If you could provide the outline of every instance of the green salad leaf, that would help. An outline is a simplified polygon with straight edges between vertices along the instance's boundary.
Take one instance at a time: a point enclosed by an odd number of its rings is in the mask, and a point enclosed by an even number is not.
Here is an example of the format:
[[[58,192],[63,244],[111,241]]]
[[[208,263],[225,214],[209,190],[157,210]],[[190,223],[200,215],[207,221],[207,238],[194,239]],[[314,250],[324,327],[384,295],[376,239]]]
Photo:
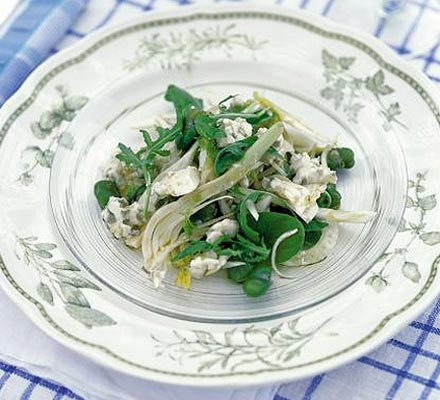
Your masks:
[[[121,195],[119,189],[114,181],[110,180],[102,180],[95,183],[94,188],[94,194],[101,208],[105,208],[109,201],[110,197],[120,197]]]
[[[257,230],[263,237],[265,242],[268,246],[273,247],[277,239],[286,232],[297,229],[297,233],[294,235],[286,239],[279,245],[276,257],[276,262],[279,263],[285,262],[301,251],[304,245],[305,231],[303,225],[298,218],[292,215],[274,212],[262,212],[257,223]]]
[[[218,176],[222,174],[227,170],[235,163],[236,163],[242,159],[246,151],[259,139],[255,136],[251,136],[249,137],[235,142],[225,147],[219,151],[216,157],[214,164],[215,172]]]

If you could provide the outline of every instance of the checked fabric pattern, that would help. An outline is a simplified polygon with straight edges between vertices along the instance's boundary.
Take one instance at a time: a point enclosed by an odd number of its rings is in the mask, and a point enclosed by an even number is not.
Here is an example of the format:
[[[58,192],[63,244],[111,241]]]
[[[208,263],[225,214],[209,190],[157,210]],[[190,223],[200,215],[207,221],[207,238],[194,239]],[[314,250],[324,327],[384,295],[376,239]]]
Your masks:
[[[229,391],[219,398],[232,399],[309,400],[415,400],[440,400],[440,322],[438,318],[440,311],[440,298],[431,309],[385,344],[371,353],[346,366],[312,378],[279,386],[266,391]],[[260,0],[252,3],[270,4],[303,9],[358,28],[375,35],[420,69],[433,81],[440,84],[440,0],[407,0],[403,9],[392,18],[386,19],[371,11],[380,9],[383,0]],[[95,400],[103,398],[104,389],[99,396],[87,388],[87,382],[80,386],[72,379],[63,379],[63,384],[39,376],[39,369],[29,365],[15,366],[13,362],[5,360],[8,355],[8,344],[3,343],[0,349],[0,399],[60,400],[75,399]],[[75,25],[67,30],[63,40],[55,47],[48,49],[50,54],[70,45],[85,36],[90,32],[105,25],[117,24],[141,13],[187,6],[193,4],[211,4],[213,0],[89,0],[87,9]],[[197,390],[183,394],[176,390],[156,392],[152,383],[144,383],[144,396],[132,395],[127,390],[121,398],[112,396],[107,398],[154,400],[161,398],[174,399],[191,399],[206,398],[206,390],[202,396]],[[232,3],[245,0],[215,0],[216,3]],[[390,0],[388,5],[392,8],[397,1]],[[108,393],[115,393],[109,383]],[[50,370],[43,375],[51,377]],[[38,1],[29,1],[30,6]]]

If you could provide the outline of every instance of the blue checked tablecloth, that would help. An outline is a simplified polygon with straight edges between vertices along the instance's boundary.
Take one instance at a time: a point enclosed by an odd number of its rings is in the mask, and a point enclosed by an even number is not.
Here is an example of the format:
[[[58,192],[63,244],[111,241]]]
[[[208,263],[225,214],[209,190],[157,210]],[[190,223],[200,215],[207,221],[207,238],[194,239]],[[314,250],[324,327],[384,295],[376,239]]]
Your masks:
[[[0,399],[63,400],[72,399],[105,400],[117,399],[124,400],[181,400],[216,399],[241,400],[381,400],[440,399],[440,299],[423,315],[383,346],[353,363],[322,375],[285,385],[237,391],[179,388],[138,380],[100,367],[57,344],[36,328],[5,296],[0,293]],[[208,4],[213,0],[87,0],[61,0],[30,0],[24,3],[0,41],[0,105],[20,85],[25,76],[47,56],[77,41],[95,29],[105,25],[115,24],[145,12],[195,4]],[[440,0],[407,0],[403,9],[391,18],[383,18],[378,12],[383,0],[267,0],[259,2],[305,9],[362,29],[383,40],[397,52],[414,64],[440,85]],[[388,9],[393,9],[398,0],[388,0]],[[84,6],[85,11],[73,26]],[[224,3],[238,0],[216,0]]]

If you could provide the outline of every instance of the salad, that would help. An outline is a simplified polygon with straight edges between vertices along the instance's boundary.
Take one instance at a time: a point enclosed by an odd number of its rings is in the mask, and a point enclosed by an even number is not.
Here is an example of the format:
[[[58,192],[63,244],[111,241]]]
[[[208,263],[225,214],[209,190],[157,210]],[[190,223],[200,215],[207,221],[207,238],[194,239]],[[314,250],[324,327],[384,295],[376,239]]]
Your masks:
[[[94,193],[101,208],[103,219],[113,235],[132,248],[142,248],[144,267],[157,288],[170,269],[176,269],[176,285],[189,289],[192,279],[202,279],[222,270],[225,277],[240,285],[249,297],[258,297],[267,291],[275,274],[284,279],[295,279],[295,271],[288,268],[315,264],[327,257],[337,242],[339,223],[366,223],[374,217],[374,211],[340,211],[341,197],[337,187],[337,171],[354,167],[355,159],[352,149],[337,146],[335,140],[320,136],[302,121],[258,93],[247,99],[232,95],[209,107],[204,107],[203,100],[174,85],[169,85],[164,98],[173,104],[175,111],[173,115],[158,116],[149,127],[140,130],[144,144],[134,150],[121,142],[103,171],[105,178],[94,185]]]

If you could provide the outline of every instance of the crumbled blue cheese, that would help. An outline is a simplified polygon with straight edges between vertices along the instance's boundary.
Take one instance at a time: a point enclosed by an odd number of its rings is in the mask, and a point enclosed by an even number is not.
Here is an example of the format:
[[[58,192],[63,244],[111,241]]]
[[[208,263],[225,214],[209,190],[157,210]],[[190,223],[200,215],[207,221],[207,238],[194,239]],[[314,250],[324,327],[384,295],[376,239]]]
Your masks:
[[[214,242],[222,236],[227,235],[232,237],[236,235],[239,229],[239,225],[237,221],[229,218],[226,218],[216,223],[209,228],[206,234],[207,238],[206,241],[210,243]]]
[[[114,156],[119,153],[117,152],[109,159],[108,163],[103,166],[102,170],[103,174],[106,178],[115,182],[118,186],[122,186],[128,181],[138,181],[142,176],[142,171],[135,169],[128,168],[125,164]]]
[[[227,262],[229,257],[227,256],[219,256],[214,252],[210,252],[201,254],[201,255],[196,257],[192,260],[191,260],[189,269],[191,276],[197,279],[201,279],[205,276],[211,275],[221,269]]]
[[[311,221],[316,215],[318,211],[318,206],[315,202],[325,190],[327,185],[314,184],[303,186],[290,181],[286,178],[276,176],[271,178],[264,178],[262,184],[265,189],[278,195],[288,201],[288,202],[295,212],[307,223]]]
[[[311,158],[306,152],[301,154],[292,154],[290,161],[291,170],[295,173],[295,175],[292,182],[302,185],[315,184],[321,184],[336,183],[336,173],[326,166],[322,165],[317,158]]]
[[[247,101],[241,96],[239,95],[235,96],[229,101],[229,106],[232,107],[243,107],[245,106]]]
[[[197,168],[192,166],[187,167],[176,171],[168,171],[160,181],[153,183],[152,190],[160,197],[170,196],[177,197],[192,192],[199,186],[200,180],[200,174]]]
[[[221,120],[221,128],[225,131],[226,136],[219,139],[217,143],[219,147],[224,147],[235,142],[246,138],[252,135],[252,125],[247,122],[244,118],[239,117],[233,120],[231,119],[225,119],[227,118]]]
[[[277,151],[283,157],[288,153],[294,154],[295,152],[294,147],[281,135],[273,144],[273,146]],[[256,134],[259,138],[260,137],[266,133],[268,129],[263,127],[259,128]],[[271,157],[272,160],[275,157]]]
[[[111,232],[117,239],[121,239],[129,246],[135,248],[140,248],[142,236],[141,228],[145,223],[145,221],[142,204],[135,202],[130,205],[127,200],[123,198],[111,197],[105,209],[103,210],[102,215],[103,219]]]

